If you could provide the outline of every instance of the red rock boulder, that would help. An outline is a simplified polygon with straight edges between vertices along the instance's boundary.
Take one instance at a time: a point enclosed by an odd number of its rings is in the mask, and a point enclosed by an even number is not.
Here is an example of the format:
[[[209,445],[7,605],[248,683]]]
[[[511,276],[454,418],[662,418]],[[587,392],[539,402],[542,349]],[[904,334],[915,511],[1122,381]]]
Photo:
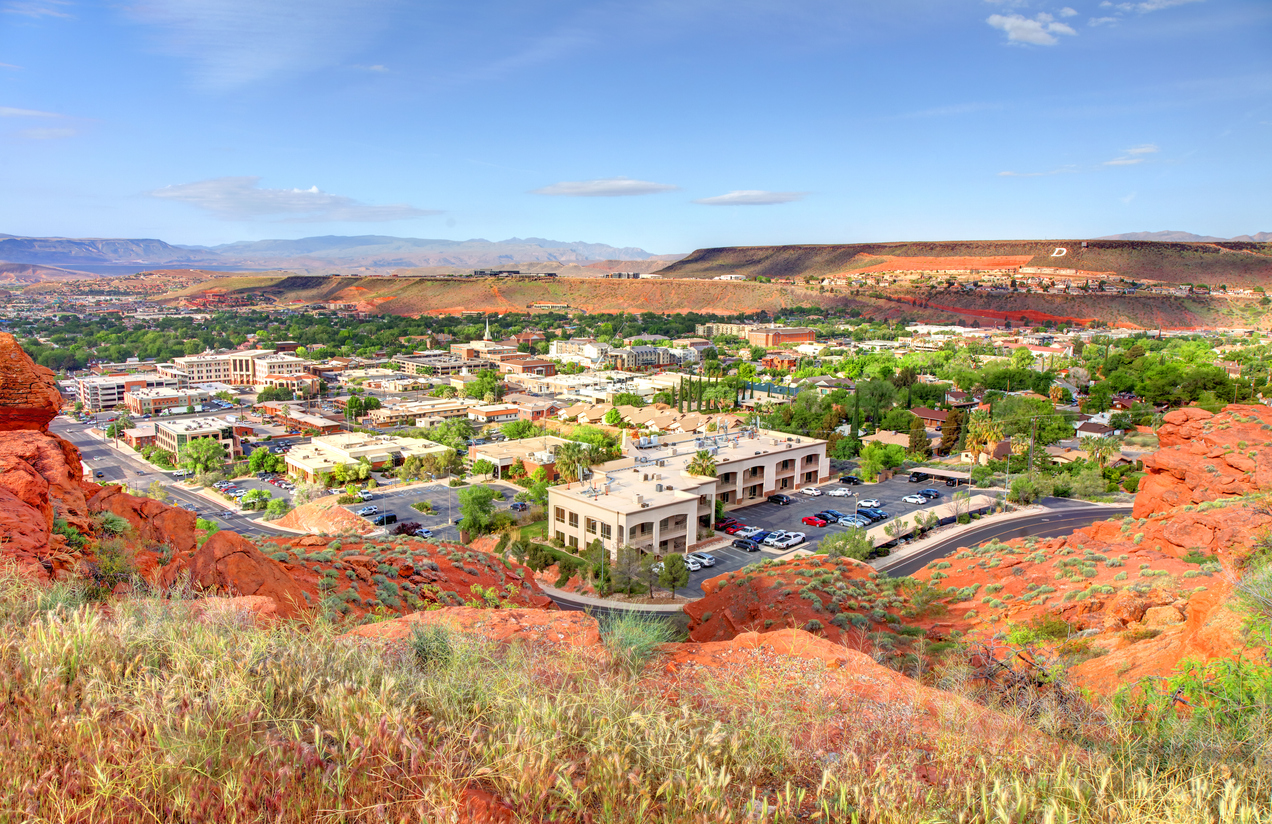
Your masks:
[[[196,515],[186,510],[170,506],[154,499],[130,495],[117,485],[101,486],[88,502],[88,510],[94,514],[110,512],[127,520],[132,526],[135,536],[145,546],[166,545],[179,554],[196,549]]]
[[[49,422],[56,416],[62,405],[61,397],[52,371],[36,364],[23,350],[11,334],[0,332],[0,431],[32,430],[47,433]]]
[[[232,596],[262,596],[270,598],[277,604],[278,614],[284,617],[294,617],[302,612],[306,605],[303,590],[284,570],[279,563],[261,553],[251,542],[236,533],[223,531],[215,534],[192,553],[179,556],[160,571],[159,582],[162,587],[171,587],[180,582],[183,574],[188,573],[190,583],[197,591]]]

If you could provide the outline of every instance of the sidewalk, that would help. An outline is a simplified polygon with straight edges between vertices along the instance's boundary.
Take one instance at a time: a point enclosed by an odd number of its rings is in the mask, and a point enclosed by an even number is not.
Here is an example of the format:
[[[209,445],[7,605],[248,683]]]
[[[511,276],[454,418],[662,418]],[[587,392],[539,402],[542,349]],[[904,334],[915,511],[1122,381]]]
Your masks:
[[[565,592],[540,583],[540,588],[551,598],[555,601],[563,601],[570,604],[582,607],[589,607],[620,611],[644,612],[654,614],[675,614],[681,612],[684,604],[638,604],[606,600],[576,593]]]

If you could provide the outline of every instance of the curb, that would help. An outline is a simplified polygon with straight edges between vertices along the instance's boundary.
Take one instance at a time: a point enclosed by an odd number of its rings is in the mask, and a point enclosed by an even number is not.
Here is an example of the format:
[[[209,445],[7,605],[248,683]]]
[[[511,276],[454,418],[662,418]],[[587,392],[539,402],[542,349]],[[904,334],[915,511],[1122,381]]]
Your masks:
[[[685,605],[681,604],[658,605],[654,604],[635,604],[623,602],[617,602],[574,593],[568,593],[540,583],[540,587],[554,602],[567,604],[585,609],[589,607],[598,608],[613,611],[623,611],[654,614],[663,614],[668,615],[681,613]]]

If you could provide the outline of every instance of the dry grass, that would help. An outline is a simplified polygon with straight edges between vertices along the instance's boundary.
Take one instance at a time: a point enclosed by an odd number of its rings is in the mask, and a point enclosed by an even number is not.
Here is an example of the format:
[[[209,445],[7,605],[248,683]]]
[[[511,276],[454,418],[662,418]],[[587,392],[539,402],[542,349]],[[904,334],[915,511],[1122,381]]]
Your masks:
[[[951,717],[941,733],[920,743],[906,726],[906,709],[880,705],[868,724],[860,707],[810,706],[799,684],[770,701],[746,684],[710,684],[697,694],[664,693],[627,669],[569,653],[499,648],[471,639],[450,637],[448,654],[418,661],[409,648],[397,655],[339,640],[321,620],[259,629],[231,615],[210,623],[192,620],[190,601],[136,597],[105,610],[83,603],[72,586],[52,593],[0,573],[0,822],[259,822],[466,821],[489,804],[507,821],[683,822],[744,820],[752,813],[769,821],[954,822],[1178,822],[1182,824],[1254,824],[1270,820],[1268,761],[1181,752],[1176,764],[1144,753],[1113,724],[1104,751],[1072,749],[1068,758],[1020,758],[985,750],[966,734],[966,721]],[[834,725],[838,739],[816,732]]]

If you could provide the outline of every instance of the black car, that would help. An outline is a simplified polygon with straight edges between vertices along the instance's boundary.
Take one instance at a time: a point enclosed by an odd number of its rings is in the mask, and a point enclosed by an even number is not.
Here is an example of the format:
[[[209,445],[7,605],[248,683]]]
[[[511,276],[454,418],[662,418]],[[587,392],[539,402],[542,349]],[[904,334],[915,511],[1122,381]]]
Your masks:
[[[768,496],[767,500],[772,503],[783,506],[793,503],[793,499],[787,495],[779,493]]]
[[[937,489],[927,488],[918,491],[918,494],[931,500],[937,499],[941,497],[941,494]]]
[[[510,507],[512,511],[526,511],[528,508],[528,504],[524,502],[514,502]]]
[[[889,518],[889,514],[882,510],[871,508],[859,508],[856,513],[870,519],[873,523]]]
[[[392,524],[398,521],[396,514],[392,513],[383,513],[373,518],[372,523],[378,526],[382,526]]]
[[[925,481],[930,480],[931,476],[927,473],[915,471],[911,473],[908,478],[909,482],[914,483],[924,482]]]
[[[846,485],[860,485],[864,482],[860,478],[850,475],[846,475],[839,478],[839,482]]]
[[[761,550],[759,544],[754,541],[746,539],[736,539],[731,544],[732,547],[748,552],[756,552]]]

